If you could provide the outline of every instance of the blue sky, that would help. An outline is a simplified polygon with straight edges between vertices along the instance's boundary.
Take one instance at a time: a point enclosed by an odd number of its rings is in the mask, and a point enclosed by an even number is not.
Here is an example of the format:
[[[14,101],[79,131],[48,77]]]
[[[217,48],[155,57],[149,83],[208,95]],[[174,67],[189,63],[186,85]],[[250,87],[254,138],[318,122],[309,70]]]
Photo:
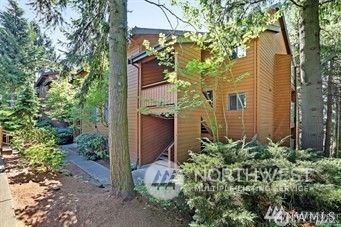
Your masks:
[[[171,27],[161,9],[142,0],[128,0],[128,10],[130,11],[128,14],[128,27],[134,27],[161,28],[169,29]],[[26,0],[17,0],[20,6],[24,9],[26,17],[30,20],[34,20],[36,17],[36,13],[30,9],[31,8],[27,5],[28,1]],[[57,27],[56,29],[48,29],[46,32],[52,39],[56,44],[58,40],[65,41],[64,37]],[[181,17],[182,16],[181,9],[169,5],[170,0],[152,0],[155,2],[165,3],[175,14]],[[73,11],[69,9],[64,12],[65,17],[68,18],[72,17],[76,18],[77,16]],[[7,0],[0,0],[0,10],[4,10],[7,5]],[[173,16],[169,15],[169,19],[171,20],[173,26],[176,27],[177,25],[177,20]],[[186,29],[186,25],[180,23],[177,29]]]

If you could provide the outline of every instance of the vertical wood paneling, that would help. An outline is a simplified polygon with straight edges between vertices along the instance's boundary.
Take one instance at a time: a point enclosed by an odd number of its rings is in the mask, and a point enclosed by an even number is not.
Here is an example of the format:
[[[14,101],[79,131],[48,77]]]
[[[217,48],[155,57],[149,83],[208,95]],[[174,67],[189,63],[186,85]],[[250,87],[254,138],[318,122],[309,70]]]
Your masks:
[[[189,149],[196,152],[200,150],[200,143],[199,139],[201,135],[200,129],[201,123],[201,117],[202,113],[199,108],[195,108],[188,110],[184,111],[180,111],[177,115],[175,119],[176,123],[175,140],[175,156],[178,162],[183,162],[188,160],[189,154]],[[200,82],[201,76],[197,74],[186,75],[184,72],[187,63],[192,60],[196,59],[201,60],[201,51],[196,47],[191,44],[181,44],[181,46],[176,46],[176,51],[179,53],[176,57],[176,70],[178,79],[188,81],[191,83],[191,86],[182,90],[182,91],[178,93],[178,98],[181,98],[183,93],[187,90],[195,89],[199,91],[201,90]]]
[[[291,55],[276,55],[275,58],[275,104],[274,127],[274,140],[278,141],[287,136],[291,134],[290,129],[290,124],[291,94],[291,76],[290,78],[291,70]],[[285,145],[290,146],[290,139],[288,138],[285,143]]]
[[[274,129],[275,103],[275,54],[286,54],[286,50],[284,41],[283,37],[281,33],[277,33],[266,31],[261,34],[259,39],[260,41],[260,58],[258,63],[260,68],[260,73],[258,83],[258,94],[259,98],[258,107],[258,120],[257,125],[258,133],[258,138],[261,142],[265,143],[267,137],[274,139]],[[290,72],[288,76],[290,80]]]
[[[143,165],[149,164],[155,161],[156,159],[163,151],[174,139],[174,119],[163,119],[147,115],[141,115],[141,150],[142,150],[140,163]]]

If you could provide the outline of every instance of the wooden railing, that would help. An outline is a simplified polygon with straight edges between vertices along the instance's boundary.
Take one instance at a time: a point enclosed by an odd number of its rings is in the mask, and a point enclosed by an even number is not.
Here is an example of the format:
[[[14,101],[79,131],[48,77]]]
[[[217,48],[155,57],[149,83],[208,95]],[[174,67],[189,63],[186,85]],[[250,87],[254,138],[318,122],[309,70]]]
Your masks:
[[[152,107],[163,106],[173,104],[176,102],[176,91],[173,89],[174,85],[167,83],[162,82],[164,83],[159,82],[159,83],[148,85],[143,87],[141,93],[140,97],[141,103],[141,107]]]
[[[175,167],[171,165],[173,164],[171,163],[174,163],[174,140],[168,147],[167,152],[168,150],[168,167],[173,168]]]

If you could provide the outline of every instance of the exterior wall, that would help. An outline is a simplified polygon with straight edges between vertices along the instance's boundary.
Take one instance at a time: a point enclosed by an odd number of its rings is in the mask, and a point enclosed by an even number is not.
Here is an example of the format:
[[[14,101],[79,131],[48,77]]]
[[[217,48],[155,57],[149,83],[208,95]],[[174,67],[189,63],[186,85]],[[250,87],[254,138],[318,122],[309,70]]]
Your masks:
[[[182,162],[188,160],[189,154],[189,150],[196,151],[200,151],[200,141],[197,139],[201,137],[201,116],[204,113],[198,108],[178,112],[175,119],[175,143],[174,147],[175,153],[175,161]],[[184,72],[187,63],[192,60],[196,59],[201,60],[201,50],[193,46],[193,44],[181,44],[181,48],[176,44],[175,48],[178,53],[176,57],[176,70],[178,79],[187,81],[191,82],[191,86],[184,89],[188,91],[193,89],[201,91],[200,75],[185,75]],[[178,98],[181,98],[185,91],[180,91],[182,92],[178,92]]]
[[[141,160],[139,161],[140,165],[150,164],[155,161],[158,157],[164,150],[174,139],[174,119],[163,119],[155,117],[148,115],[141,115],[141,150],[143,151],[141,154]]]
[[[138,96],[140,95],[141,85],[139,82],[140,80],[140,73],[141,66],[140,64],[134,65],[129,64],[127,69],[128,79],[128,110],[127,108],[128,116],[128,132],[129,142],[130,158],[132,162],[136,162],[140,159],[139,154],[140,147],[141,145],[139,139],[140,139],[141,127],[139,127],[141,114],[137,111],[139,107],[139,103]],[[150,40],[151,44],[157,43],[158,35],[139,35],[134,37],[130,40],[130,44],[128,46],[127,54],[128,58],[139,53],[144,49],[142,45],[144,39]]]
[[[156,58],[142,64],[141,67],[141,75],[142,87],[148,85],[163,81],[165,80],[164,77],[164,71],[166,68],[167,67],[158,65],[158,61]]]
[[[235,64],[232,67],[232,74],[223,75],[227,78],[225,80],[213,78],[209,78],[205,79],[205,83],[207,86],[203,90],[213,90],[214,106],[218,122],[221,126],[217,135],[220,141],[224,142],[226,137],[233,139],[243,139],[243,123],[245,127],[245,134],[247,139],[251,139],[256,133],[255,123],[256,114],[255,116],[256,108],[256,88],[254,87],[257,71],[256,73],[255,61],[257,53],[256,52],[256,41],[251,41],[247,50],[246,57],[240,58],[235,60]],[[229,94],[235,93],[237,92],[246,94],[246,107],[244,111],[240,110],[229,110]],[[248,72],[248,75],[241,80],[235,87],[233,83],[226,81],[238,78],[238,77]],[[202,56],[203,60],[210,55],[205,51]]]
[[[289,136],[291,133],[290,129],[290,125],[291,117],[290,119],[291,105],[291,80],[290,76],[291,72],[291,55],[275,55],[275,95],[274,99],[275,103],[274,114],[274,132],[273,138],[275,141],[279,141],[283,138]],[[289,146],[290,142],[289,138],[285,141],[285,145]]]
[[[83,121],[81,126],[82,130],[82,133],[99,133],[104,135],[108,135],[108,127],[106,127],[103,123],[99,122],[97,124],[83,123]]]
[[[259,40],[259,58],[258,62],[259,72],[257,87],[258,91],[257,98],[258,107],[257,112],[257,130],[258,138],[260,142],[265,143],[267,137],[273,139],[274,139],[275,105],[275,54],[287,54],[285,44],[282,33],[276,33],[269,31],[265,31],[260,35]],[[288,77],[290,80],[290,72]],[[290,65],[289,68],[290,71]]]

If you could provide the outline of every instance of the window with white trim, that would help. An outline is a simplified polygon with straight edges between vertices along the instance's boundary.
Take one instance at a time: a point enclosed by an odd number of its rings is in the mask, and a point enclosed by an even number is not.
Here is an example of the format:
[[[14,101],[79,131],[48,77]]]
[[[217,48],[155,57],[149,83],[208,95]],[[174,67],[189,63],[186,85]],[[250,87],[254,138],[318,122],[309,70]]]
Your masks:
[[[233,94],[229,94],[229,110],[240,110],[244,108],[245,110],[246,106],[246,93],[231,93]]]

